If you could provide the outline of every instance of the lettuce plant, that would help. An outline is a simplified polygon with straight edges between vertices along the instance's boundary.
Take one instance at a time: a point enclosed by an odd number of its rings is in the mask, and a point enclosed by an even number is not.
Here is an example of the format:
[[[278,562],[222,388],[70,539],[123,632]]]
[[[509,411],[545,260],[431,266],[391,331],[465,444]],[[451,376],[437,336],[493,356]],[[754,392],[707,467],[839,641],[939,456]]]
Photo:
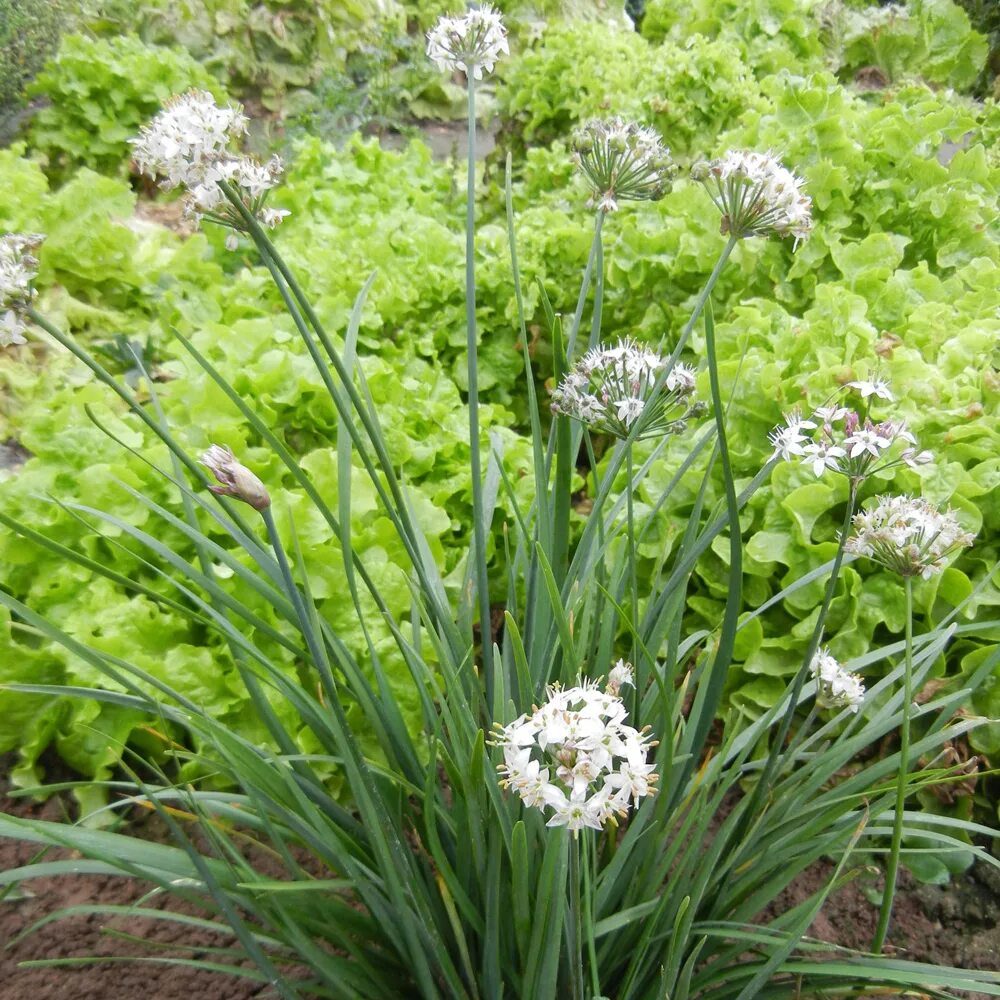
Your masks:
[[[28,138],[33,148],[46,157],[51,174],[64,177],[79,165],[104,173],[125,173],[129,154],[128,139],[167,98],[190,87],[208,88],[221,97],[225,91],[187,51],[176,47],[152,46],[135,37],[123,36],[105,40],[77,34],[63,36],[58,52],[29,87],[29,95],[47,102],[32,119]]]
[[[330,490],[321,490],[278,433],[252,386],[239,389],[186,337],[188,356],[255,432],[236,449],[203,427],[200,457],[186,446],[183,409],[167,416],[154,380],[144,378],[144,399],[35,307],[29,289],[36,265],[11,236],[0,292],[19,320],[76,357],[151,435],[148,448],[107,426],[109,437],[151,462],[175,508],[121,483],[149,517],[149,531],[129,524],[102,506],[65,502],[67,509],[161,560],[142,595],[162,601],[225,650],[271,746],[247,738],[160,675],[66,632],[58,608],[46,615],[0,591],[18,637],[46,639],[87,664],[101,685],[16,684],[19,693],[96,700],[195,733],[235,792],[133,774],[125,800],[146,802],[162,816],[176,844],[156,845],[81,827],[0,817],[0,834],[78,850],[73,861],[38,863],[0,875],[1,885],[68,870],[141,876],[198,908],[195,916],[171,915],[226,936],[204,967],[236,970],[282,997],[413,997],[734,998],[895,990],[945,998],[953,988],[1000,995],[1000,974],[916,964],[874,952],[845,954],[804,936],[859,845],[893,832],[893,857],[913,823],[899,800],[956,776],[948,769],[915,763],[983,721],[954,715],[968,688],[908,704],[940,652],[962,628],[952,622],[846,664],[854,672],[888,661],[888,675],[842,708],[810,678],[844,564],[856,483],[831,562],[785,587],[779,601],[818,581],[825,592],[806,652],[776,706],[745,726],[730,717],[718,741],[709,741],[743,623],[742,517],[779,456],[764,461],[750,482],[736,482],[712,297],[738,245],[805,231],[806,195],[772,163],[726,176],[715,262],[667,359],[621,344],[617,403],[628,402],[612,453],[588,468],[589,515],[575,546],[568,544],[575,463],[582,445],[592,455],[593,407],[557,416],[543,431],[533,379],[526,378],[535,489],[518,495],[512,464],[476,422],[475,171],[470,154],[466,187],[466,294],[472,467],[479,469],[458,589],[445,581],[357,350],[367,284],[360,289],[341,338],[334,338],[241,190],[220,177],[229,225],[252,244],[284,304],[334,417]],[[659,422],[658,400],[689,343],[704,361],[713,420],[698,435],[675,434],[702,484],[681,540],[640,610],[634,554],[639,526],[626,506],[656,465],[632,454]],[[591,248],[571,320],[546,310],[556,373],[567,377],[585,338],[593,351],[602,341],[605,221],[634,177],[614,172],[594,206]],[[333,608],[317,598],[323,575],[307,563],[301,537],[310,524],[322,524],[339,541],[346,610],[364,634],[360,653],[345,643]],[[690,633],[683,614],[690,575],[704,552],[719,547],[729,556],[725,612],[719,629]],[[377,575],[378,558],[355,547],[355,503],[380,518],[407,596],[398,605]],[[468,77],[470,153],[474,153],[475,67],[486,68],[484,9],[448,25]],[[503,619],[493,628],[485,538],[501,492],[512,510],[505,536]],[[765,909],[800,871],[828,853],[838,862],[833,878],[801,905],[771,918]],[[59,544],[28,522],[7,519],[18,535],[116,583],[117,566]],[[918,736],[896,753],[844,770],[862,748],[913,722]],[[407,726],[401,693],[384,670],[390,646],[406,665],[421,725]],[[945,851],[961,846],[952,832],[986,830],[959,820],[922,820],[920,835]],[[522,338],[526,336],[509,168],[505,198],[511,268]],[[236,835],[268,847],[270,873],[261,873],[237,846]],[[715,465],[721,469],[724,500],[715,510],[705,498]],[[195,173],[213,170],[218,152],[195,145]],[[658,489],[656,507],[671,507],[679,475]],[[996,653],[977,666],[970,689],[996,668]],[[766,761],[754,762],[753,750],[777,726]],[[285,476],[307,497],[296,505],[281,493]],[[609,151],[624,156],[617,132],[608,126]],[[784,452],[799,446],[801,435],[785,434]],[[342,784],[340,799],[330,792],[330,769]],[[313,742],[303,753],[299,727]]]

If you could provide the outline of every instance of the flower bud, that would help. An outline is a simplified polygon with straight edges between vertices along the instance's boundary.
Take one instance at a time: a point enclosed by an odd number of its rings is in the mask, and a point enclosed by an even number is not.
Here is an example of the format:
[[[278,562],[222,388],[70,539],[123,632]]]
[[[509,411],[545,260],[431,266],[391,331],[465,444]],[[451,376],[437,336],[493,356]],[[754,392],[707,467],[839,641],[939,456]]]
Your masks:
[[[216,495],[232,497],[248,504],[256,510],[261,511],[271,506],[271,501],[263,482],[252,472],[236,460],[231,450],[227,446],[213,445],[198,459],[218,481],[218,485],[209,485],[209,489]]]

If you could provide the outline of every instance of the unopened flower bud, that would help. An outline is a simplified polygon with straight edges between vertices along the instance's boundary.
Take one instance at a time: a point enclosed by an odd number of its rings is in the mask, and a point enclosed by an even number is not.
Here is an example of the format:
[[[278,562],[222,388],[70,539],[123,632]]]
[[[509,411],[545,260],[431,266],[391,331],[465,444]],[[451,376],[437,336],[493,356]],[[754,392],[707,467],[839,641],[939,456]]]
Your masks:
[[[219,485],[209,485],[209,489],[216,495],[232,497],[248,504],[256,510],[261,511],[271,506],[271,501],[263,482],[252,472],[236,460],[231,450],[227,447],[213,444],[199,459],[200,463],[207,467],[216,479]]]

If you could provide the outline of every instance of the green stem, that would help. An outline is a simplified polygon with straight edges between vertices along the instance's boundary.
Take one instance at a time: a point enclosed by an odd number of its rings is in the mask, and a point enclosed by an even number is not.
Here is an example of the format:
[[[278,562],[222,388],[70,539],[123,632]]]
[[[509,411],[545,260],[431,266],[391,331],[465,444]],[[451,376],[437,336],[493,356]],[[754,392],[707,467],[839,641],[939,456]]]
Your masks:
[[[699,689],[692,715],[697,711],[693,735],[688,748],[691,756],[685,768],[684,783],[699,760],[700,754],[717,710],[734,651],[736,632],[742,600],[742,542],[738,503],[726,432],[726,414],[721,393],[715,339],[713,314],[710,307],[705,317],[706,352],[712,400],[717,432],[717,445],[723,474],[730,539],[729,585],[718,645],[709,676],[702,681],[707,687],[703,702]],[[724,252],[714,274],[720,270],[728,254]],[[734,239],[730,238],[727,251],[734,245]]]
[[[636,671],[636,681],[634,689],[635,701],[632,724],[639,728],[639,711],[645,686],[645,663],[640,664],[637,637],[639,626],[636,539],[634,517],[634,489],[633,446],[626,443],[626,487],[627,545],[631,617],[631,652],[630,661]]]
[[[692,313],[680,334],[676,345],[664,370],[668,373],[682,351],[710,296],[731,254],[739,240],[737,236],[731,234],[694,306]]]
[[[594,875],[594,859],[596,855],[596,843],[594,835],[584,830],[584,843],[585,847],[583,867],[583,886],[586,942],[590,975],[592,997],[596,1000],[601,996],[600,977],[599,973],[594,932],[594,918],[592,882]]]
[[[72,338],[63,333],[33,308],[29,308],[26,313],[33,323],[41,328],[90,369],[101,382],[117,394],[136,416],[140,418],[163,442],[172,453],[192,475],[197,483],[203,488],[209,486],[209,480],[204,471],[187,453],[168,430],[148,412],[128,389],[118,383],[111,374]],[[253,530],[237,509],[241,504],[220,496],[218,502],[234,524],[247,535],[252,534]]]
[[[681,332],[678,342],[659,375],[653,392],[661,392],[670,370],[682,351],[684,346],[732,252],[738,240],[731,236],[724,247],[703,290],[699,295],[691,315]],[[602,510],[620,467],[621,459],[618,453],[611,457],[599,494],[595,497],[593,511]],[[591,536],[600,520],[600,516],[590,516],[584,526],[583,536],[577,546],[575,560],[588,550],[591,542]],[[634,440],[635,427],[626,441],[630,445]],[[595,246],[592,250],[592,254],[596,254],[596,240],[599,235],[599,230],[595,235]],[[659,612],[659,607],[654,605],[653,611]],[[662,591],[658,600],[663,599],[665,595]],[[672,576],[671,582],[676,582]]]
[[[457,657],[464,656],[464,651],[452,618],[441,598],[443,591],[439,579],[429,579],[418,551],[419,530],[412,520],[380,430],[354,385],[351,376],[296,278],[254,216],[243,204],[236,190],[225,180],[218,184],[243,220],[247,232],[254,241],[296,326],[339,413],[343,419],[358,453],[365,465],[420,579],[422,589],[431,605],[435,619]],[[350,408],[331,384],[328,369],[319,359],[306,319],[322,344],[350,401]],[[378,475],[370,458],[358,424],[359,421],[375,451],[382,477]],[[393,502],[384,499],[383,475]],[[357,413],[356,421],[351,408]]]
[[[468,74],[468,139],[466,241],[466,300],[468,396],[473,507],[473,552],[479,608],[485,690],[491,691],[493,684],[493,659],[490,600],[487,564],[485,512],[483,491],[480,448],[475,273],[474,262],[475,188],[476,176],[475,155],[476,145],[475,80],[473,74]]]
[[[581,323],[586,299],[589,289],[592,275],[601,243],[601,233],[604,219],[606,214],[604,209],[599,209],[596,217],[594,234],[583,278],[572,325],[567,341],[566,350],[566,358],[567,368],[571,367],[573,354]]]
[[[913,696],[912,683],[912,650],[913,646],[912,623],[913,616],[912,579],[908,575],[905,579],[906,617],[905,626],[904,693],[900,734],[900,758],[891,844],[885,878],[885,884],[879,918],[872,949],[876,953],[881,953],[887,936],[894,899],[898,872],[903,826],[903,816],[909,773],[910,715]]]
[[[579,831],[574,831],[571,835],[570,854],[570,903],[572,919],[572,931],[573,939],[569,958],[572,984],[572,995],[575,1000],[585,1000],[584,989],[585,978],[584,971],[583,938],[583,918],[580,893],[581,879],[580,848]]]
[[[265,524],[271,546],[276,558],[288,598],[292,604],[310,655],[321,680],[325,695],[331,704],[335,700],[339,703],[339,695],[321,642],[314,629],[312,619],[308,612],[298,587],[293,578],[285,551],[280,539],[270,506],[265,508],[260,512]]]

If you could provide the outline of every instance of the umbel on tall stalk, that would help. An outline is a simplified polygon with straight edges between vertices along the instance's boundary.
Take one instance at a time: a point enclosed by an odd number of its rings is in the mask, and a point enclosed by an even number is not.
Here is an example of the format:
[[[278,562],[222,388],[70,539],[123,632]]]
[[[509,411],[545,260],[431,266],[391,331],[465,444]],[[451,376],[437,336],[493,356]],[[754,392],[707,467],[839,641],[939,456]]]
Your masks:
[[[188,94],[140,136],[144,164],[185,188],[195,213],[253,244],[302,342],[336,412],[336,502],[323,495],[287,438],[182,335],[177,343],[234,408],[225,442],[205,428],[173,427],[166,396],[185,387],[146,380],[149,403],[43,314],[31,288],[45,247],[22,235],[0,237],[0,313],[10,342],[35,336],[63,345],[110,390],[175,499],[161,502],[130,489],[148,517],[143,526],[66,496],[58,499],[102,539],[140,552],[157,585],[130,578],[0,511],[0,522],[73,563],[168,606],[200,629],[214,657],[235,667],[268,737],[258,744],[151,671],[84,642],[0,588],[0,603],[31,642],[54,642],[108,681],[104,686],[19,685],[44,697],[84,697],[151,716],[186,760],[191,738],[213,781],[182,783],[154,760],[115,787],[159,814],[174,844],[154,844],[107,831],[0,815],[0,834],[78,853],[0,873],[0,886],[71,870],[139,878],[186,904],[176,913],[143,899],[128,912],[222,935],[210,951],[149,957],[251,979],[262,997],[382,1000],[563,1000],[738,1000],[871,994],[949,997],[957,990],[1000,996],[1000,975],[835,948],[806,935],[833,888],[852,876],[855,849],[878,849],[889,833],[896,864],[911,833],[945,851],[986,827],[903,809],[913,791],[953,780],[952,769],[917,765],[985,721],[955,713],[1000,659],[988,655],[961,687],[911,701],[949,641],[968,630],[955,607],[936,628],[847,663],[819,643],[843,560],[878,557],[912,582],[938,570],[972,540],[949,514],[890,499],[860,513],[857,489],[869,474],[927,460],[898,423],[870,415],[889,387],[860,381],[861,411],[831,404],[791,418],[773,437],[775,456],[738,492],[730,457],[710,294],[741,239],[806,236],[813,219],[801,182],[771,157],[729,153],[705,176],[723,215],[720,254],[668,358],[626,336],[602,345],[603,218],[614,210],[638,210],[664,190],[665,152],[645,129],[613,119],[586,128],[575,152],[594,193],[594,240],[569,330],[542,299],[558,373],[551,430],[543,433],[530,358],[525,358],[535,496],[523,503],[500,454],[479,455],[474,265],[475,84],[508,49],[501,16],[488,6],[442,20],[427,39],[430,57],[469,82],[466,293],[474,505],[467,584],[457,594],[433,557],[400,466],[394,462],[357,353],[367,282],[339,339],[331,335],[271,236],[270,197],[280,202],[276,166],[255,167],[234,150],[243,113]],[[847,483],[848,511],[833,560],[777,593],[779,602],[829,573],[809,648],[780,702],[755,720],[716,722],[739,628],[742,590],[740,514],[780,458]],[[399,543],[413,601],[399,613],[352,544],[352,483],[359,465]],[[678,504],[677,483],[700,472],[703,478],[675,549],[654,581],[639,581],[637,547],[646,527],[631,501],[638,492],[656,512]],[[726,613],[716,629],[690,633],[684,614],[688,580],[700,558],[721,544],[730,557]],[[306,515],[328,526],[346,590],[335,599],[319,599],[295,526]],[[488,546],[494,485],[512,510],[492,572],[506,593],[502,642],[490,643]],[[615,443],[588,471],[590,511],[574,539],[569,532],[575,458],[596,433]],[[799,873],[832,856],[834,874],[803,903],[775,917],[770,908]],[[700,427],[699,358],[680,359],[696,323],[703,322],[712,422]],[[527,336],[508,168],[507,219],[519,331]],[[651,475],[668,440],[691,445],[678,473],[664,484]],[[331,603],[348,599],[364,635],[355,647],[336,631]],[[900,752],[858,759],[898,730]],[[420,726],[405,726],[401,697],[419,699]],[[716,465],[724,478],[725,510],[709,503]],[[588,302],[592,302],[586,350],[575,351]],[[478,663],[471,624],[477,609],[484,639]],[[888,880],[881,922],[887,927],[893,880]]]

